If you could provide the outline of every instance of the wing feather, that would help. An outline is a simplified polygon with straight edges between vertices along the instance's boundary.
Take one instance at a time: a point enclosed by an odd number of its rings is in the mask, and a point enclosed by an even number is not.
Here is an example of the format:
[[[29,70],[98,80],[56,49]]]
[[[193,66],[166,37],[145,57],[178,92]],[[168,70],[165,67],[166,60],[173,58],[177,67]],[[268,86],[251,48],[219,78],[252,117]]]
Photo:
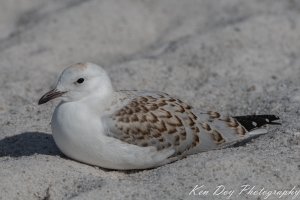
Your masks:
[[[238,120],[233,117],[223,117],[220,113],[212,111],[202,112],[194,109],[189,105],[179,99],[172,97],[165,93],[155,92],[137,92],[133,96],[131,92],[131,99],[125,105],[104,118],[107,129],[107,135],[118,139],[127,143],[143,147],[151,146],[155,147],[159,152],[168,149],[175,149],[174,153],[172,157],[179,158],[189,154],[221,148],[249,138],[251,135],[241,124]]]
[[[108,135],[116,138],[128,143],[144,147],[149,146],[153,146],[160,150],[171,148],[175,149],[175,155],[181,155],[189,149],[199,144],[200,141],[199,136],[200,128],[197,124],[197,118],[192,111],[192,107],[178,99],[170,96],[164,93],[145,93],[142,95],[138,95],[134,98],[126,105],[112,114],[105,118],[107,125],[108,123]]]

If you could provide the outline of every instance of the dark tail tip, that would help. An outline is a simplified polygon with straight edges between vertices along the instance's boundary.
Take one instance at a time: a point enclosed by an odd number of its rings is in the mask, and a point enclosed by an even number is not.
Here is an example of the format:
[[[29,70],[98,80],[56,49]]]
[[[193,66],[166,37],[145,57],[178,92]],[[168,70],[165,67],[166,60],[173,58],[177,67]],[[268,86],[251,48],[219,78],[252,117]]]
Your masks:
[[[247,131],[250,131],[256,128],[258,128],[267,124],[276,125],[281,125],[281,123],[275,122],[273,121],[276,121],[280,119],[278,116],[274,115],[249,115],[245,116],[236,116],[232,117],[235,118],[241,125],[245,127]]]

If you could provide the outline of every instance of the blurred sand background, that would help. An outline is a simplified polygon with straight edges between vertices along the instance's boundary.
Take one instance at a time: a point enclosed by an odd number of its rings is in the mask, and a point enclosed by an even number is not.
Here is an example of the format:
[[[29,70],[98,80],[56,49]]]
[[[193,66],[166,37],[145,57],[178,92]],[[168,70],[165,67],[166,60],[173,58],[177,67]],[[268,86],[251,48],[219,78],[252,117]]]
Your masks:
[[[229,199],[263,199],[264,196],[247,195],[237,196],[241,186],[247,184],[269,190],[300,189],[300,126],[299,122],[300,94],[300,1],[296,0],[115,0],[0,0],[0,7],[0,195],[0,199],[38,199],[42,200],[63,199],[228,199],[223,195],[215,196],[211,194],[218,185],[225,185],[227,189],[237,191]],[[279,127],[272,127],[269,133],[242,146],[198,154],[168,165],[153,170],[137,171],[128,173],[106,170],[73,161],[63,156],[54,144],[49,124],[53,110],[58,100],[42,106],[37,105],[38,98],[54,85],[59,74],[66,66],[79,62],[89,61],[103,66],[109,73],[117,89],[140,89],[161,90],[177,96],[204,110],[214,109],[226,114],[242,115],[271,113],[280,115],[283,125]],[[197,196],[188,194],[197,185],[205,185],[205,189],[212,192],[207,196]],[[277,199],[278,196],[271,196],[267,199]],[[280,199],[292,199],[291,195]]]

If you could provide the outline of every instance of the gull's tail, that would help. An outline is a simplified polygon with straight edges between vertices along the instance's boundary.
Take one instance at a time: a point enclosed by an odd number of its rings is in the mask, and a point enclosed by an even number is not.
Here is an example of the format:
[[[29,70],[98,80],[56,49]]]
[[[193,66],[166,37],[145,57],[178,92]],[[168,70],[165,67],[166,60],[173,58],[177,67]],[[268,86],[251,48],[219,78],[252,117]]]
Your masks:
[[[268,124],[275,125],[279,125],[282,123],[274,122],[280,119],[278,116],[274,115],[247,115],[245,116],[234,116],[233,118],[237,120],[249,133],[251,135],[259,135],[264,133],[267,131],[264,129],[257,129],[263,126]]]

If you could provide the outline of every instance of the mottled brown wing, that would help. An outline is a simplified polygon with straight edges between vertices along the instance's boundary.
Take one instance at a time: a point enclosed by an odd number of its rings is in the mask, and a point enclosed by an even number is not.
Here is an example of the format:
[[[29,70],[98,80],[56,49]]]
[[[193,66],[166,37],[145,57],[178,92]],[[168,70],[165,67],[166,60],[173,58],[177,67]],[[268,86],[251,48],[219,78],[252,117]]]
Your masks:
[[[108,136],[114,137],[128,143],[144,147],[153,146],[160,150],[168,148],[173,148],[175,152],[174,156],[184,156],[190,154],[221,148],[249,138],[251,135],[237,120],[232,117],[223,116],[217,112],[212,111],[202,112],[193,108],[189,105],[176,98],[174,98],[165,93],[151,92],[146,92],[131,96],[131,100],[123,107],[111,115],[105,118],[105,123],[108,127]]]
[[[175,149],[176,155],[180,155],[199,143],[199,134],[200,130],[197,123],[197,116],[192,111],[192,107],[178,99],[170,97],[169,95],[162,93],[157,94],[138,96],[134,98],[125,106],[114,113],[108,118],[106,119],[106,123],[109,124],[109,130],[108,135],[116,138],[128,143],[144,147],[149,146],[154,146],[159,150],[170,148]]]

